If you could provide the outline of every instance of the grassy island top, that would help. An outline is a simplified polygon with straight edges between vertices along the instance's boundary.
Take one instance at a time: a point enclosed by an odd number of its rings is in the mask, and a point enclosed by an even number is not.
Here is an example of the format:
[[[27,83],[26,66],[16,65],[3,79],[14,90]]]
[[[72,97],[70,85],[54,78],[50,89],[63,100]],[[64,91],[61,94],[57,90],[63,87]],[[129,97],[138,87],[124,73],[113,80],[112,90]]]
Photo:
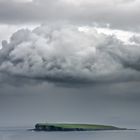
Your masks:
[[[125,128],[119,128],[114,126],[106,125],[89,124],[78,124],[62,123],[37,123],[35,126],[35,130],[42,131],[40,130],[51,131],[68,131],[66,130],[71,131],[75,131],[73,130],[78,131],[78,130],[81,131],[86,131],[101,130],[125,130]]]

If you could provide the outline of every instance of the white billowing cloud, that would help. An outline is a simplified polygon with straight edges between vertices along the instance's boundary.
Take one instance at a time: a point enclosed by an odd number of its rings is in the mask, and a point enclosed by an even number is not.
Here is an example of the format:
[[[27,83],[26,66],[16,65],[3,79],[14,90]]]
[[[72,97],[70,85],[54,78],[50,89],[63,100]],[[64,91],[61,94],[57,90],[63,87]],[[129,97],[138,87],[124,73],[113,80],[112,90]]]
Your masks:
[[[37,79],[41,79],[54,81],[61,82],[102,82],[132,80],[140,80],[139,72],[140,70],[140,50],[139,52],[140,46],[139,42],[134,40],[134,36],[129,37],[132,43],[127,43],[115,36],[99,32],[96,28],[91,31],[88,31],[84,28],[73,25],[53,26],[47,26],[43,25],[34,29],[35,30],[22,29],[13,34],[9,42],[3,41],[2,43],[3,47],[0,51],[0,72],[9,75]],[[140,38],[138,35],[136,39]]]
[[[78,1],[72,0],[59,0],[66,3],[78,5],[91,4],[96,4],[94,5],[103,4],[108,4],[106,5],[111,4],[109,5],[118,4],[127,4],[136,2],[136,0],[103,0],[105,1],[101,0],[96,1],[90,0],[85,0],[87,1],[83,0],[76,0]]]
[[[13,0],[14,2],[18,2],[23,3],[33,2],[33,0]]]
[[[3,40],[9,40],[10,37],[13,33],[22,28],[27,28],[32,29],[38,26],[39,25],[31,24],[33,25],[27,24],[29,25],[25,24],[27,25],[14,25],[0,24],[0,42]],[[0,50],[2,46],[1,45],[0,43]]]
[[[109,25],[106,27],[100,27],[97,25],[95,25],[91,27],[87,26],[85,26],[79,27],[80,30],[86,32],[92,32],[92,30],[98,30],[96,31],[100,34],[101,33],[112,36],[116,36],[116,38],[122,41],[124,42],[122,43],[129,44],[136,44],[136,38],[138,39],[140,38],[140,34],[136,32],[125,31],[123,30],[114,29],[110,29]],[[135,42],[134,40],[135,37]]]

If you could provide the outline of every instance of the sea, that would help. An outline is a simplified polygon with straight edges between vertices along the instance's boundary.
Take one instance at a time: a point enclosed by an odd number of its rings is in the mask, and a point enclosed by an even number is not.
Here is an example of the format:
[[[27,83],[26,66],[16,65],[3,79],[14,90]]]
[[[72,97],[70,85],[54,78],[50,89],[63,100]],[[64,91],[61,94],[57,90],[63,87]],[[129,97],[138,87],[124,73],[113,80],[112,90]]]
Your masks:
[[[101,131],[82,131],[64,132],[37,132],[29,130],[28,129],[30,128],[25,128],[7,127],[3,127],[5,128],[0,128],[0,140],[140,140],[140,130],[125,130]]]

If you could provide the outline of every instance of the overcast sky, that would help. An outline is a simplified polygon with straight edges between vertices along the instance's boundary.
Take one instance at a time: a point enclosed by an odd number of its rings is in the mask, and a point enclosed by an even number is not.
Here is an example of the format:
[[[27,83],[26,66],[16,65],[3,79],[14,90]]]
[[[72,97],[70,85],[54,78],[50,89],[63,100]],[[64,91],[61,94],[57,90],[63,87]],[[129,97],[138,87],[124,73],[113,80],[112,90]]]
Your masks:
[[[140,9],[139,8],[140,4],[140,0],[91,0],[76,0],[78,1],[72,0],[20,0],[0,0],[0,22],[5,24],[10,23],[10,24],[33,23],[40,23],[38,24],[48,21],[58,21],[64,20],[82,24],[84,23],[88,24],[95,23],[106,24],[110,24],[111,27],[116,28],[126,29],[133,30],[139,30],[140,26],[139,28],[140,23],[139,16]]]
[[[121,126],[132,127],[140,127],[139,117],[140,95],[139,96],[140,86],[140,20],[139,16],[140,10],[140,0],[0,0],[0,42],[1,40],[0,50],[0,126],[11,125],[11,126],[20,125],[34,125],[34,123],[47,121],[54,122],[72,122],[113,124]]]

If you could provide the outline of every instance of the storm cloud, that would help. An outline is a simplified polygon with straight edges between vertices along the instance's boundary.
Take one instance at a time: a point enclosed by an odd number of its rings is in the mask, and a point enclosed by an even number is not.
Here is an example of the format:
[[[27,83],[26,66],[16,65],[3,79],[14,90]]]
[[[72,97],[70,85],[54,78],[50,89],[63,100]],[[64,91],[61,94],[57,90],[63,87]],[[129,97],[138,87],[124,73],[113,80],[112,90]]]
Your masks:
[[[95,29],[90,30],[92,31],[87,31],[77,26],[68,24],[70,25],[53,25],[51,26],[43,25],[34,29],[35,30],[23,29],[19,30],[12,35],[9,41],[2,41],[2,48],[0,51],[0,70],[1,74],[6,74],[17,77],[22,77],[26,78],[42,80],[47,81],[73,83],[94,83],[126,81],[140,81],[140,55],[139,48],[140,50],[140,45],[138,41],[140,37],[138,35],[137,37],[133,36],[130,38],[130,42],[125,42],[114,35],[109,35],[100,33]]]

